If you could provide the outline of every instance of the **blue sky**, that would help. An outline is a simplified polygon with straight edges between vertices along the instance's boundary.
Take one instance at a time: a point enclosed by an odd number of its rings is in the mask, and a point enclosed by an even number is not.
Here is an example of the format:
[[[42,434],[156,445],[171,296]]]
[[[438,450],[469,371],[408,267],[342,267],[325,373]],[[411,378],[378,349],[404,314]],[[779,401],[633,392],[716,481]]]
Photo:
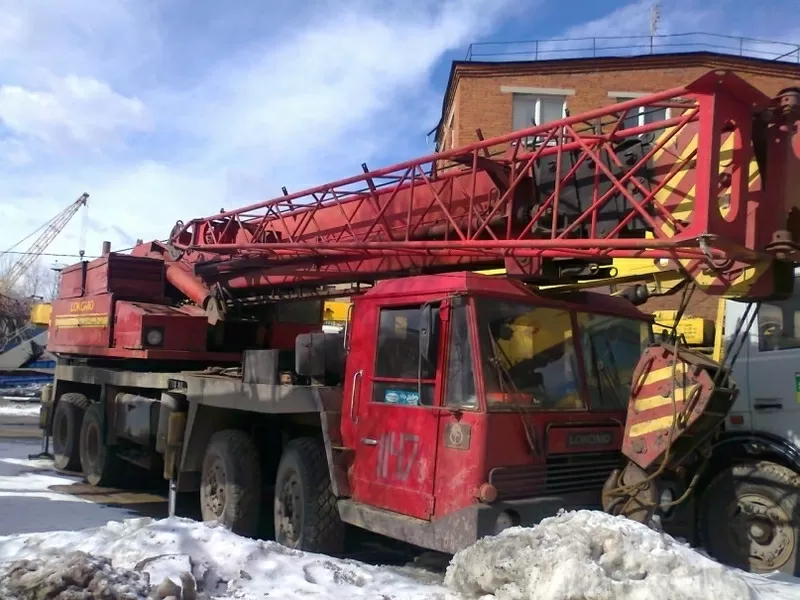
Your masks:
[[[532,0],[308,0],[304,2],[241,0],[229,3],[207,0],[0,0],[0,162],[0,211],[8,247],[85,191],[91,193],[86,253],[96,254],[105,238],[121,249],[136,240],[166,237],[174,222],[279,195],[281,186],[295,190],[359,172],[362,161],[375,167],[429,152],[424,135],[437,123],[451,60],[463,58],[470,42],[606,35],[647,35],[650,2],[575,0],[567,4]],[[800,22],[793,0],[761,0],[758,15],[742,0],[674,0],[662,3],[660,31],[664,33],[703,31],[800,42]],[[61,253],[77,253],[81,221],[77,217],[48,250]]]

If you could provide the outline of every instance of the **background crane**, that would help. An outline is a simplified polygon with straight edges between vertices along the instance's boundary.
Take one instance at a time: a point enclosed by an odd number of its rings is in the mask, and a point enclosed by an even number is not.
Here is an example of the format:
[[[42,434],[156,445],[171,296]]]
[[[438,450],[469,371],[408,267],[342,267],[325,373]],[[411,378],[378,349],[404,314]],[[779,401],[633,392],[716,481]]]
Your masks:
[[[0,350],[9,345],[27,321],[30,307],[26,299],[19,297],[14,290],[48,247],[81,208],[87,205],[88,193],[83,194],[51,219],[27,236],[0,254],[0,258],[11,256],[18,246],[34,235],[39,234],[27,250],[14,254],[8,270],[0,275]],[[82,241],[79,253],[83,257],[84,250]]]

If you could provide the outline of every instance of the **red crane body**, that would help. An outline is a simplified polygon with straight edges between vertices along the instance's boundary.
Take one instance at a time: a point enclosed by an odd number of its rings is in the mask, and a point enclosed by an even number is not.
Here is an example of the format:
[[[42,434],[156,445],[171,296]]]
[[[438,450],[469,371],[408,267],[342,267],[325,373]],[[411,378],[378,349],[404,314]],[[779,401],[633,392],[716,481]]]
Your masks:
[[[698,454],[723,419],[736,394],[721,367],[685,350],[639,338],[650,319],[624,300],[591,293],[556,295],[534,292],[525,284],[560,283],[609,275],[613,258],[646,257],[680,263],[689,279],[710,292],[757,300],[790,293],[792,262],[797,256],[800,162],[797,151],[798,93],[789,90],[773,100],[731,72],[711,71],[688,85],[386,168],[300,192],[175,225],[168,241],[138,245],[129,256],[113,254],[63,270],[59,301],[54,301],[49,350],[66,358],[82,356],[112,369],[117,359],[140,361],[151,371],[243,364],[246,394],[248,361],[261,349],[291,350],[299,362],[280,377],[320,379],[338,372],[336,385],[324,384],[320,402],[333,490],[341,520],[446,552],[494,527],[494,519],[553,513],[567,493],[581,507],[602,492],[604,508],[639,518],[626,500],[657,498],[656,475],[693,468]],[[323,334],[321,297],[349,295],[335,284],[374,286],[354,300],[352,327],[344,336],[344,354],[331,353]],[[612,332],[629,340],[616,348],[629,352],[613,386],[591,378],[588,370],[610,372],[596,355]],[[667,119],[623,130],[629,110],[669,107]],[[631,391],[623,400],[567,403],[615,389]],[[541,374],[568,387],[550,407]],[[524,329],[529,351],[516,363],[509,355]],[[463,272],[504,266],[507,278],[489,278]],[[563,322],[571,337],[547,338],[547,323]],[[675,396],[673,379],[681,372],[686,396]],[[420,520],[419,529],[392,518],[392,513]],[[623,452],[628,464],[608,474]],[[576,362],[565,376],[567,354]]]

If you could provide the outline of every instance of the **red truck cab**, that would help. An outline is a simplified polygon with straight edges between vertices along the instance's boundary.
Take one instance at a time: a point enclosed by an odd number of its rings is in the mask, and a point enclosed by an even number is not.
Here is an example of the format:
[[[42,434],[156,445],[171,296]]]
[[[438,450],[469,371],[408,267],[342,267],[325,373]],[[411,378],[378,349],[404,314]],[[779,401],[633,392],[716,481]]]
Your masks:
[[[352,323],[344,339],[348,349],[342,411],[342,438],[350,452],[349,477],[352,498],[340,505],[344,521],[367,524],[373,530],[445,552],[454,552],[482,536],[515,524],[532,524],[562,508],[600,507],[600,490],[611,472],[622,465],[621,445],[632,374],[644,348],[652,342],[651,319],[626,300],[597,293],[539,294],[512,280],[465,273],[387,281],[354,300]],[[400,537],[396,527],[408,528]]]

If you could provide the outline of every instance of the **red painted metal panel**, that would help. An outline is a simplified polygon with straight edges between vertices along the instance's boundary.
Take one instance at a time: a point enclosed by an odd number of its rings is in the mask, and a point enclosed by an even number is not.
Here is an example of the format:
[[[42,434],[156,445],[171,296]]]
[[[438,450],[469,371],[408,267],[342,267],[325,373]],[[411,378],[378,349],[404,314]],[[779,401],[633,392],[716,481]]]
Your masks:
[[[621,426],[603,426],[599,425],[578,427],[568,425],[549,427],[547,435],[547,454],[560,454],[617,450],[621,448],[623,431]]]
[[[141,300],[158,300],[164,297],[164,273],[165,267],[163,261],[141,257],[117,254],[111,254],[88,263],[86,278],[86,293],[90,295],[104,293],[112,293],[119,297],[133,298]]]
[[[60,274],[59,289],[58,297],[61,299],[67,299],[80,297],[84,295],[86,271],[86,263],[82,262],[70,266],[63,269]]]
[[[437,442],[436,471],[434,494],[436,498],[435,517],[441,517],[474,504],[480,486],[488,481],[486,465],[486,447],[489,442],[486,435],[486,414],[474,411],[464,411],[458,414],[448,411],[441,411]]]
[[[163,335],[163,342],[159,349],[172,351],[195,352],[206,352],[207,320],[203,315],[189,315],[179,309],[163,305],[137,302],[117,301],[114,323],[113,345],[118,348],[139,350],[146,348],[144,337],[150,328],[159,328]]]
[[[58,299],[53,302],[48,343],[48,349],[59,346],[106,347],[110,346],[110,335],[114,309],[113,297],[109,295],[98,295],[72,299]]]
[[[352,322],[344,392],[342,435],[346,445],[356,450],[349,473],[350,483],[353,498],[368,505],[423,519],[431,518],[434,507],[433,497],[435,477],[439,410],[436,406],[411,406],[372,401],[376,391],[375,371],[378,312],[383,303],[359,299],[359,307]],[[416,388],[416,383],[407,381],[394,386],[399,390]],[[433,398],[439,398],[441,386],[436,384]]]

